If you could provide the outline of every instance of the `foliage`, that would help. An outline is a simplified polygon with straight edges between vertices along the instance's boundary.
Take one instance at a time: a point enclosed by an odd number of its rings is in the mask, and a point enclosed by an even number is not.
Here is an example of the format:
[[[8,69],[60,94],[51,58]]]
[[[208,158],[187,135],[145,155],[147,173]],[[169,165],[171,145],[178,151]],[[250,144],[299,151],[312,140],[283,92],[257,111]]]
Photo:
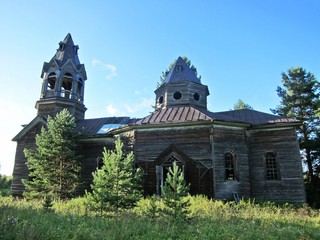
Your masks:
[[[177,60],[176,60],[170,64],[168,68],[164,71],[163,71],[159,81],[157,84],[157,88],[161,86],[164,82],[164,81],[168,74],[170,72],[174,65]],[[192,64],[190,59],[187,58],[189,57],[183,56],[182,58],[190,68],[194,71],[196,76],[200,79],[201,79],[201,76],[198,76],[197,70],[195,66],[193,65]]]
[[[0,175],[0,197],[3,196],[9,196],[11,192],[12,176],[10,176]]]
[[[239,99],[238,99],[237,103],[234,105],[233,110],[248,109],[253,110],[253,109],[250,105],[245,103],[243,100]]]
[[[163,213],[165,212],[165,206],[161,198],[155,195],[150,196],[152,197],[143,198],[138,201],[136,207],[134,208],[134,212],[139,215],[141,216],[145,216],[149,219],[154,220],[163,217]]]
[[[76,141],[77,137],[75,119],[65,108],[53,118],[49,116],[47,120],[47,128],[43,127],[40,134],[36,135],[36,149],[25,149],[24,153],[27,159],[27,164],[29,172],[29,179],[24,179],[23,182],[27,191],[24,192],[24,196],[30,199],[35,198],[48,198],[68,198],[74,195],[80,183],[80,165],[79,156],[75,155]]]
[[[0,198],[0,239],[101,239],[101,235],[105,239],[247,239],[320,239],[320,211],[313,210],[306,206],[297,206],[286,204],[280,206],[269,202],[258,204],[251,201],[241,201],[239,205],[231,202],[214,201],[202,196],[192,196],[190,200],[189,214],[194,217],[187,222],[181,222],[173,223],[165,218],[160,218],[152,221],[145,215],[136,213],[120,215],[118,219],[110,218],[100,218],[83,215],[71,213],[66,205],[72,205],[75,213],[77,203],[83,206],[84,199],[79,198],[68,201],[54,202],[53,211],[49,212],[43,211],[37,201],[16,200],[12,197]],[[136,209],[142,206],[145,199],[141,199],[135,208],[135,212],[143,212]]]
[[[178,165],[174,162],[172,167],[170,167],[167,175],[165,183],[162,189],[162,194],[161,196],[165,206],[166,206],[165,213],[169,216],[173,217],[174,220],[181,220],[186,219],[187,213],[187,208],[189,205],[189,199],[187,198],[190,186],[185,183],[184,175]]]
[[[103,157],[103,163],[102,167],[93,173],[93,182],[91,185],[92,192],[86,194],[89,202],[95,209],[99,209],[101,214],[108,209],[115,211],[117,215],[120,209],[133,207],[142,196],[141,183],[142,177],[142,173],[140,169],[134,167],[134,157],[132,152],[126,155],[122,152],[123,144],[120,140],[116,140],[115,145],[115,151],[109,151],[104,148]]]
[[[308,168],[308,182],[309,180],[315,189],[320,178],[316,174],[317,167],[320,165],[320,150],[319,146],[320,140],[320,120],[317,114],[319,112],[320,104],[320,87],[319,83],[313,74],[300,67],[296,67],[288,70],[288,73],[282,73],[282,81],[284,88],[278,87],[277,90],[278,95],[281,99],[280,105],[271,111],[282,116],[294,118],[304,123],[297,129],[301,151],[303,151],[303,158]]]

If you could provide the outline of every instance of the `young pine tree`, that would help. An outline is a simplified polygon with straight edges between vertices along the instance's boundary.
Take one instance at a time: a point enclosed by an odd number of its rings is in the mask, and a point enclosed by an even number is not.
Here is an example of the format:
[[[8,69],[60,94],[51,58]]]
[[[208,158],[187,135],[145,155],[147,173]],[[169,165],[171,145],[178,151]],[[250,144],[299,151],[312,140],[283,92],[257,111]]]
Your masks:
[[[142,175],[141,170],[134,167],[134,157],[132,152],[126,155],[122,152],[123,144],[120,140],[116,140],[115,145],[115,151],[109,151],[104,148],[103,155],[103,163],[102,167],[93,173],[93,182],[91,185],[92,192],[86,194],[90,205],[101,212],[101,216],[104,211],[109,210],[114,211],[117,215],[120,209],[123,209],[133,207],[142,196],[141,186]]]
[[[162,199],[164,203],[167,208],[167,215],[173,217],[174,220],[182,220],[186,219],[188,213],[187,208],[189,205],[189,201],[186,197],[188,194],[190,186],[185,183],[184,174],[174,161],[172,168],[170,166],[166,179],[165,184],[162,189]]]
[[[36,149],[25,149],[24,152],[27,159],[27,165],[29,172],[29,179],[23,179],[26,190],[23,195],[28,198],[51,198],[51,199],[55,198],[59,199],[72,197],[80,183],[80,162],[78,157],[75,152],[77,134],[76,131],[76,126],[74,117],[65,109],[59,113],[53,118],[49,116],[47,120],[47,128],[43,127],[40,134],[36,135]]]

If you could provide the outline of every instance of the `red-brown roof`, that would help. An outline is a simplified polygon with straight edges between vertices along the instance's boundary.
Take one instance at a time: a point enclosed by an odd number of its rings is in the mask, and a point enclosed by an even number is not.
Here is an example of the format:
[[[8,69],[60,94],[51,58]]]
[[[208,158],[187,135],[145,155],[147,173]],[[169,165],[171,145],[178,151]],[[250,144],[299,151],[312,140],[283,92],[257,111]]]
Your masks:
[[[189,122],[212,121],[220,121],[232,123],[240,123],[254,125],[272,124],[281,123],[299,123],[299,121],[270,114],[248,109],[234,110],[222,112],[211,112],[204,109],[199,109],[189,106],[182,106],[178,107],[170,107],[159,110],[152,113],[148,116],[137,121],[132,125],[162,124],[167,123],[182,123]]]

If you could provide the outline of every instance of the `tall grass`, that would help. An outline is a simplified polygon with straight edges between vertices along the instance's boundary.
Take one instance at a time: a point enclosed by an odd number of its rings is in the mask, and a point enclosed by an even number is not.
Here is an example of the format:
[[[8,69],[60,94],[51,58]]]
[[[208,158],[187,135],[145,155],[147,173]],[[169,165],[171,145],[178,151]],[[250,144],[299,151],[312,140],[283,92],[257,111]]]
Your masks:
[[[0,239],[131,239],[305,239],[320,239],[320,210],[314,210],[306,206],[283,205],[279,206],[273,203],[257,204],[251,201],[242,201],[238,204],[231,202],[214,201],[201,196],[190,197],[189,220],[181,222],[172,222],[162,216],[161,211],[164,207],[160,200],[150,199],[142,199],[133,211],[125,211],[118,217],[108,217],[102,218],[87,209],[84,198],[79,198],[64,202],[54,202],[53,206],[50,211],[44,211],[41,202],[30,202],[22,200],[16,200],[10,197],[0,197]],[[151,211],[156,207],[157,211]]]

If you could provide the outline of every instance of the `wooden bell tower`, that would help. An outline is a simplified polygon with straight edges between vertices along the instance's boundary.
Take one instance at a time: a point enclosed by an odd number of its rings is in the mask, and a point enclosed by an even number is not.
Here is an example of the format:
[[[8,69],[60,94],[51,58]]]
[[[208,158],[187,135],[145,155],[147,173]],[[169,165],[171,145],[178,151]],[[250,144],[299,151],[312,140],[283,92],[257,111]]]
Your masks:
[[[86,108],[84,104],[84,91],[85,81],[87,78],[84,64],[81,64],[78,57],[78,45],[75,46],[70,33],[68,33],[64,40],[60,43],[56,53],[50,61],[44,63],[41,75],[42,80],[43,79],[40,99],[36,103],[36,108],[38,111],[38,116],[42,116],[46,117],[49,115],[54,116],[63,109],[68,109],[71,114],[73,114],[76,120],[84,119]]]

